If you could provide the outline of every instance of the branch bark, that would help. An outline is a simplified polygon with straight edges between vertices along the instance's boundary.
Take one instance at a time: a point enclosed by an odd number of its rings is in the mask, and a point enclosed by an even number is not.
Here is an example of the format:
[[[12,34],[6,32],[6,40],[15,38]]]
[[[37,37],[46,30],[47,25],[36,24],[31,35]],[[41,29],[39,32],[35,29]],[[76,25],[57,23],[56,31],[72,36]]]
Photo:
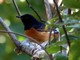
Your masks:
[[[47,18],[49,21],[52,17],[52,14],[49,2],[47,1],[49,0],[44,0],[45,7],[46,11]]]
[[[16,47],[22,51],[23,51],[29,55],[33,55],[27,51],[23,50],[21,50],[22,45],[21,47],[21,42],[18,41],[16,36],[15,35],[15,34],[9,32],[12,32],[9,27],[5,24],[2,18],[0,16],[0,22],[1,24],[5,29],[9,35],[12,39],[12,40],[14,43]]]
[[[17,39],[15,35],[15,34],[8,33],[12,39],[14,43],[16,46],[17,47],[21,46],[20,45],[20,43]],[[1,25],[5,28],[6,31],[12,32],[4,22],[2,18],[0,16],[0,21]]]
[[[9,29],[9,28],[4,22],[2,18],[0,16],[0,21],[1,25],[5,28],[6,31],[1,31],[7,33],[8,33],[12,39],[12,40],[18,49],[20,49],[20,51],[24,52],[29,55],[32,56],[38,57],[37,56],[39,57],[39,55],[42,56],[43,54],[43,53],[49,56],[49,54],[48,53],[42,45],[34,39],[28,36],[23,35],[26,36],[24,37],[30,38],[37,43],[30,42],[29,40],[29,42],[26,40],[22,42],[19,42],[16,37],[15,34],[18,34],[13,32]],[[35,53],[34,55],[32,54]],[[20,35],[21,35],[21,34],[20,33]],[[35,46],[36,46],[36,47],[35,48]],[[36,51],[37,51],[37,52],[36,53]]]

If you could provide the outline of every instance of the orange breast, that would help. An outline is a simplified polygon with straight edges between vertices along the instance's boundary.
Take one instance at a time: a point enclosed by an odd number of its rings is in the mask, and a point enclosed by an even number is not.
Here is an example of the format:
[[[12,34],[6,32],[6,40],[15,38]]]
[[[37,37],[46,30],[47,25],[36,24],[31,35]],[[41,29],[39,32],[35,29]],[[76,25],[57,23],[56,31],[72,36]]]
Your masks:
[[[36,30],[33,28],[29,29],[31,30],[26,30],[25,33],[26,35],[32,37],[32,38],[37,40],[37,41],[41,43],[47,40],[49,40],[49,33],[47,32],[40,32]],[[31,39],[30,38],[30,40],[31,40]]]

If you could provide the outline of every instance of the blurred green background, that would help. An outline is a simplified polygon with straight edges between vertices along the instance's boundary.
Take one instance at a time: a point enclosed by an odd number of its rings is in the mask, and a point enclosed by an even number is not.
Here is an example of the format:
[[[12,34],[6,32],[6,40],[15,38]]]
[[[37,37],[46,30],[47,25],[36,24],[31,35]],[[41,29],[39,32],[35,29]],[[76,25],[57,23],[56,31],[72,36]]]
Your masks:
[[[22,22],[20,21],[21,20],[15,17],[18,15],[16,11],[12,2],[12,0],[0,0],[0,16],[4,21],[6,24],[7,25],[9,26],[12,31],[19,33],[24,34],[24,30]],[[18,55],[14,52],[14,50],[15,46],[11,39],[7,33],[4,33],[0,32],[0,60],[31,60],[31,59],[28,55],[23,53],[24,54]],[[37,12],[38,12],[40,16],[44,19],[46,19],[45,9],[44,4],[44,0],[29,0],[29,1]],[[38,18],[34,12],[29,8],[25,0],[16,0],[17,3],[22,14],[28,13],[34,15],[34,17],[38,19]],[[22,41],[26,38],[19,36],[17,36],[17,37],[19,41]],[[4,30],[3,26],[0,24],[0,30]]]

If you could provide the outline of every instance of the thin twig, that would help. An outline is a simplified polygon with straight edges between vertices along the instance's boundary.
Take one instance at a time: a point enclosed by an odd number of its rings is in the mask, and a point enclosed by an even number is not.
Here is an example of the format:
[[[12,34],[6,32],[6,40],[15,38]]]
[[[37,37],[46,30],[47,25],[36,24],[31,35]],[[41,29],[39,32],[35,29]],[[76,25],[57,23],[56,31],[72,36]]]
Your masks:
[[[53,29],[51,27],[49,37],[49,44],[50,46],[51,37]]]
[[[0,32],[5,33],[9,33],[19,35],[24,37],[27,38],[31,39],[39,45],[40,45],[40,47],[47,53],[48,57],[49,55],[45,48],[36,40],[28,36],[18,33],[14,32],[10,32],[2,30],[0,30]]]
[[[41,22],[47,22],[43,20],[37,12],[32,6],[29,2],[28,0],[26,0],[26,1],[28,5],[35,13],[38,17]]]
[[[68,11],[68,15],[71,15],[71,9],[69,7]]]
[[[70,46],[70,41],[68,36],[67,33],[65,26],[63,25],[62,27],[64,31],[67,41],[69,48]],[[63,22],[62,18],[60,14],[60,12],[58,8],[58,6],[55,0],[53,0],[56,7],[57,12],[59,17],[60,22]]]
[[[18,41],[16,36],[14,36],[16,35],[8,32],[12,32],[9,27],[5,24],[2,18],[0,16],[0,21],[1,25],[5,28],[6,31],[2,31],[9,34],[12,39],[12,40],[17,48],[20,49],[22,48],[20,47],[22,47],[20,42]],[[32,54],[29,53],[29,52],[22,50],[20,50],[26,53],[31,56]]]
[[[47,1],[49,0],[44,0],[46,11],[48,21],[49,20],[52,18],[52,14],[49,2]],[[49,37],[49,41],[48,42],[50,46],[51,35],[52,31],[52,27],[50,27],[50,32]]]
[[[18,33],[10,31],[12,32],[9,32],[4,30],[0,30],[1,33],[9,33],[14,34],[25,37],[26,38],[30,38],[28,36]],[[31,37],[31,39],[32,39],[32,38]]]
[[[54,31],[54,41],[56,44],[56,41],[55,30]]]
[[[49,0],[44,0],[45,6],[47,17],[48,21],[49,20],[52,18],[52,14],[49,2],[47,1]],[[52,31],[52,27],[50,27],[50,31],[49,38],[48,42],[50,46],[51,37]],[[50,60],[53,60],[52,55],[53,54],[48,55],[50,56]]]
[[[17,5],[15,0],[12,0],[12,1],[17,12],[20,18],[21,14],[21,13]]]
[[[12,34],[8,33],[12,39],[14,43],[16,46],[17,47],[21,46],[20,45],[20,42],[19,42],[14,34]],[[2,18],[0,16],[0,22],[5,29],[7,31],[12,32],[4,22]]]

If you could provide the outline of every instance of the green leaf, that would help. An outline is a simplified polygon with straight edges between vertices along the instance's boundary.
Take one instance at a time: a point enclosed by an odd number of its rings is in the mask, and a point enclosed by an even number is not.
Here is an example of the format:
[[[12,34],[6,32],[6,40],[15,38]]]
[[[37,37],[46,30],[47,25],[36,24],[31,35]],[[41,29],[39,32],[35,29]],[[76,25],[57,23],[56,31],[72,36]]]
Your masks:
[[[74,35],[68,35],[68,36],[70,40],[71,41],[78,40],[80,38],[78,36]],[[63,36],[61,38],[62,42],[64,39],[64,42],[66,42],[66,38],[67,37]]]
[[[70,52],[69,55],[69,60],[80,60],[80,40],[77,40],[71,43],[70,51],[68,52]]]
[[[54,24],[58,27],[60,27],[64,25],[68,26],[69,25],[78,24],[80,19],[78,17],[70,16],[63,16],[63,21],[65,22],[60,22],[56,24]]]
[[[77,12],[75,12],[71,15],[74,17],[76,17],[80,19],[80,10]]]
[[[80,0],[63,0],[63,3],[66,7],[71,8],[80,8]]]
[[[67,43],[66,40],[62,40],[57,42],[56,41],[56,45],[59,45],[60,46]]]
[[[47,30],[51,27],[55,28],[56,27],[58,26],[56,25],[55,24],[55,23],[58,19],[58,17],[55,17],[47,21],[46,25],[45,30]]]
[[[80,24],[76,24],[72,25],[66,27],[73,28],[80,28]]]
[[[48,52],[50,54],[59,52],[60,48],[60,46],[52,45],[48,46],[47,45],[46,49]]]
[[[51,45],[46,47],[46,49],[50,55],[51,54],[56,53],[60,51],[61,47],[61,46],[59,46],[54,43],[54,44]],[[66,50],[64,49],[66,48],[62,47],[62,50]]]
[[[78,20],[74,19],[71,20],[70,18],[69,20],[65,20],[64,23],[65,24],[74,24],[80,22]]]
[[[59,53],[55,55],[55,59],[58,60],[68,60],[68,57],[60,53]]]

